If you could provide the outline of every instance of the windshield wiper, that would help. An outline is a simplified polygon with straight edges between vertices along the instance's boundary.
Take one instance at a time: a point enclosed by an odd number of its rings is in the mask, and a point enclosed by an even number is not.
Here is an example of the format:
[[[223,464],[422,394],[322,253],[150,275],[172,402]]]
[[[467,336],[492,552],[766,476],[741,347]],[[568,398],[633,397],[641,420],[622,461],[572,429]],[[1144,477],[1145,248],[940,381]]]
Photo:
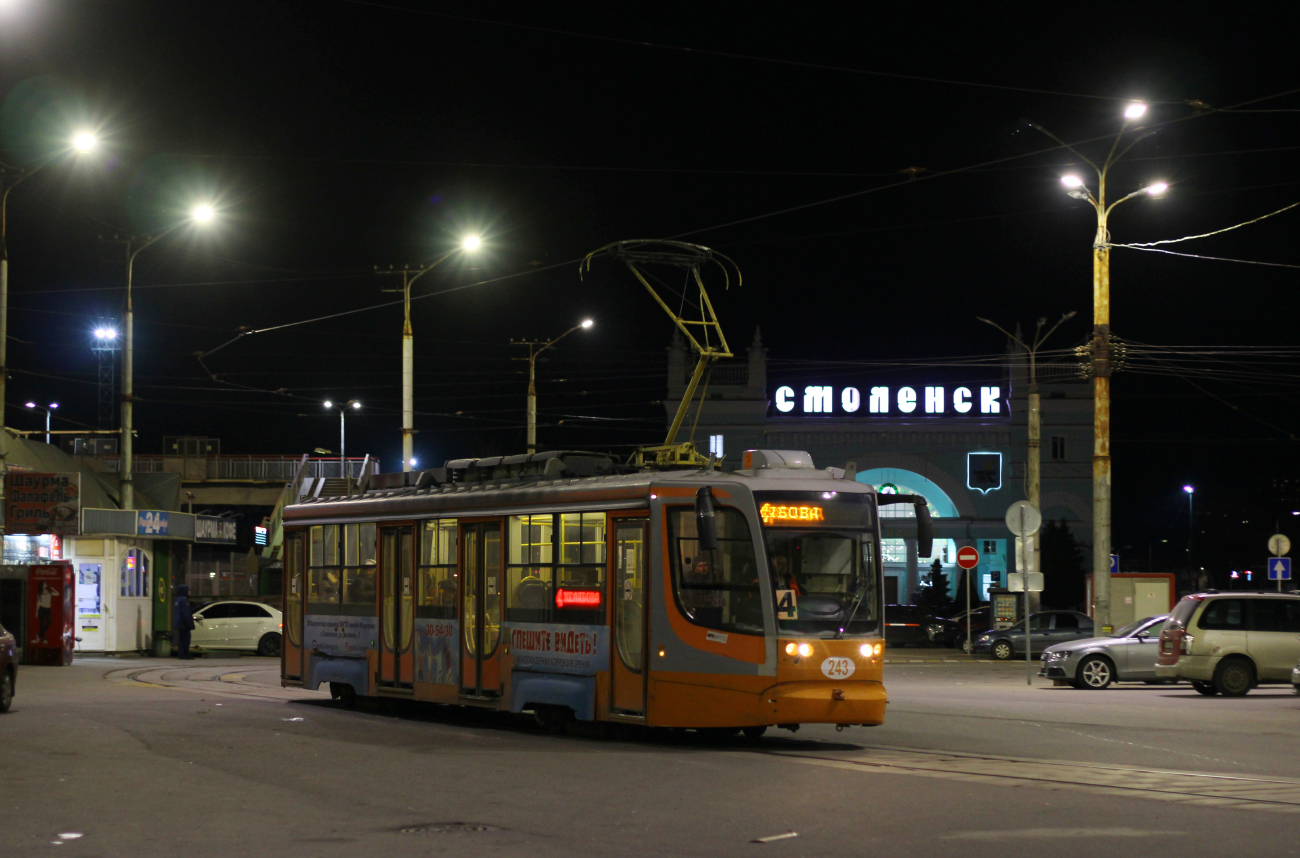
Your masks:
[[[838,640],[842,639],[845,630],[851,623],[855,617],[866,594],[867,588],[865,579],[859,587],[851,610],[848,619],[845,621],[844,626],[840,627],[833,639]]]

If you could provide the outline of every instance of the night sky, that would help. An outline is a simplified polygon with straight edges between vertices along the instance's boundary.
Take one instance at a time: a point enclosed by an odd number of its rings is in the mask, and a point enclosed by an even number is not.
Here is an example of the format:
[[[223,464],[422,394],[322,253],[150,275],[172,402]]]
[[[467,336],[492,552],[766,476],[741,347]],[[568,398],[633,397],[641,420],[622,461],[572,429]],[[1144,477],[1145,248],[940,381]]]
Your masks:
[[[223,453],[299,453],[338,446],[337,423],[319,405],[326,397],[364,401],[349,421],[349,454],[373,453],[392,471],[400,461],[400,304],[373,266],[429,261],[470,230],[484,236],[483,252],[451,258],[415,288],[417,454],[421,462],[522,451],[526,366],[510,339],[553,337],[589,315],[597,326],[571,335],[539,369],[541,445],[618,451],[663,439],[664,352],[672,325],[624,270],[607,260],[580,280],[577,260],[611,240],[673,237],[708,245],[736,260],[745,281],[713,296],[732,348],[743,349],[760,325],[774,375],[897,361],[900,374],[932,361],[978,364],[1006,346],[976,315],[1010,326],[1078,310],[1048,346],[1064,351],[1084,343],[1091,326],[1092,208],[1063,194],[1058,178],[1080,162],[1030,126],[1031,120],[1101,159],[1129,98],[1147,100],[1149,131],[1109,177],[1112,199],[1160,179],[1172,185],[1165,199],[1132,199],[1111,216],[1114,243],[1148,242],[1218,231],[1300,202],[1300,92],[1291,27],[1279,4],[1102,4],[1047,13],[1043,4],[861,6],[732,4],[521,4],[313,2],[0,0],[0,161],[31,164],[85,125],[103,135],[101,152],[57,163],[13,192],[9,205],[11,379],[6,424],[35,430],[43,419],[21,407],[28,398],[61,402],[54,428],[94,427],[98,415],[90,329],[121,314],[124,267],[100,236],[150,233],[182,217],[194,201],[213,200],[221,215],[208,229],[181,228],[136,261],[138,453],[158,453],[164,434],[220,437]],[[1150,545],[1187,539],[1185,481],[1197,485],[1205,535],[1226,562],[1263,556],[1271,516],[1299,508],[1270,481],[1297,478],[1297,208],[1241,229],[1163,249],[1234,262],[1117,248],[1112,253],[1113,333],[1135,345],[1113,385],[1117,547]]]

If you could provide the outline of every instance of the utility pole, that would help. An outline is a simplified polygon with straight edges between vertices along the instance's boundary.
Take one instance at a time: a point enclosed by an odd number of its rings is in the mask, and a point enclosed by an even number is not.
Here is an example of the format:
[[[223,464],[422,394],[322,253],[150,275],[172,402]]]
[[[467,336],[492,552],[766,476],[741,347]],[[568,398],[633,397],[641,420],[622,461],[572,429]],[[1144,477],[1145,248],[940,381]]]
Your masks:
[[[1027,430],[1026,491],[1027,499],[1034,507],[1041,510],[1041,404],[1036,371],[1037,351],[1060,325],[1077,314],[1075,310],[1066,314],[1044,333],[1046,318],[1038,318],[1032,345],[1026,343],[1019,337],[1010,333],[992,321],[981,317],[976,319],[995,328],[1019,345],[1028,353],[1029,379]],[[1033,539],[1032,570],[1041,572],[1041,536],[1035,535]],[[1027,590],[1026,598],[1032,601],[1031,610],[1038,610],[1042,597],[1036,592],[1030,597]]]

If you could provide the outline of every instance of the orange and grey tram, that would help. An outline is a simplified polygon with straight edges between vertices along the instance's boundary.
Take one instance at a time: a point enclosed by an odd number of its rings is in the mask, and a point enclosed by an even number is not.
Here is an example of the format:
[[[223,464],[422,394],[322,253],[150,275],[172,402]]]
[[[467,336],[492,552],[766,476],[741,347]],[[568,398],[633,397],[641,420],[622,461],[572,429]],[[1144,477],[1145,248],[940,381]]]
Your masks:
[[[313,689],[327,685],[336,698],[387,697],[533,713],[545,722],[572,718],[680,728],[742,728],[754,736],[770,725],[883,723],[887,697],[882,679],[883,607],[878,509],[881,503],[914,503],[921,543],[929,541],[929,512],[919,496],[881,495],[839,469],[816,469],[806,452],[747,451],[743,468],[728,473],[706,468],[630,470],[603,456],[562,452],[449,462],[443,469],[377,476],[350,497],[307,499],[284,510],[285,629],[281,683]]]

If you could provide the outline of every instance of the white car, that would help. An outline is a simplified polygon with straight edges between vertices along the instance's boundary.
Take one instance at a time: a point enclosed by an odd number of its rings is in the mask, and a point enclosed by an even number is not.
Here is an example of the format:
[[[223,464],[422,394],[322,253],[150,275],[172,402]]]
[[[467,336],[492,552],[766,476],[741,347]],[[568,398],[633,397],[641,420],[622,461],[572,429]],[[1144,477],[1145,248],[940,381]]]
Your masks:
[[[191,636],[191,647],[196,650],[250,650],[264,656],[278,656],[281,651],[283,625],[282,613],[279,609],[256,602],[236,601],[222,601],[208,604],[194,612],[195,628]]]

